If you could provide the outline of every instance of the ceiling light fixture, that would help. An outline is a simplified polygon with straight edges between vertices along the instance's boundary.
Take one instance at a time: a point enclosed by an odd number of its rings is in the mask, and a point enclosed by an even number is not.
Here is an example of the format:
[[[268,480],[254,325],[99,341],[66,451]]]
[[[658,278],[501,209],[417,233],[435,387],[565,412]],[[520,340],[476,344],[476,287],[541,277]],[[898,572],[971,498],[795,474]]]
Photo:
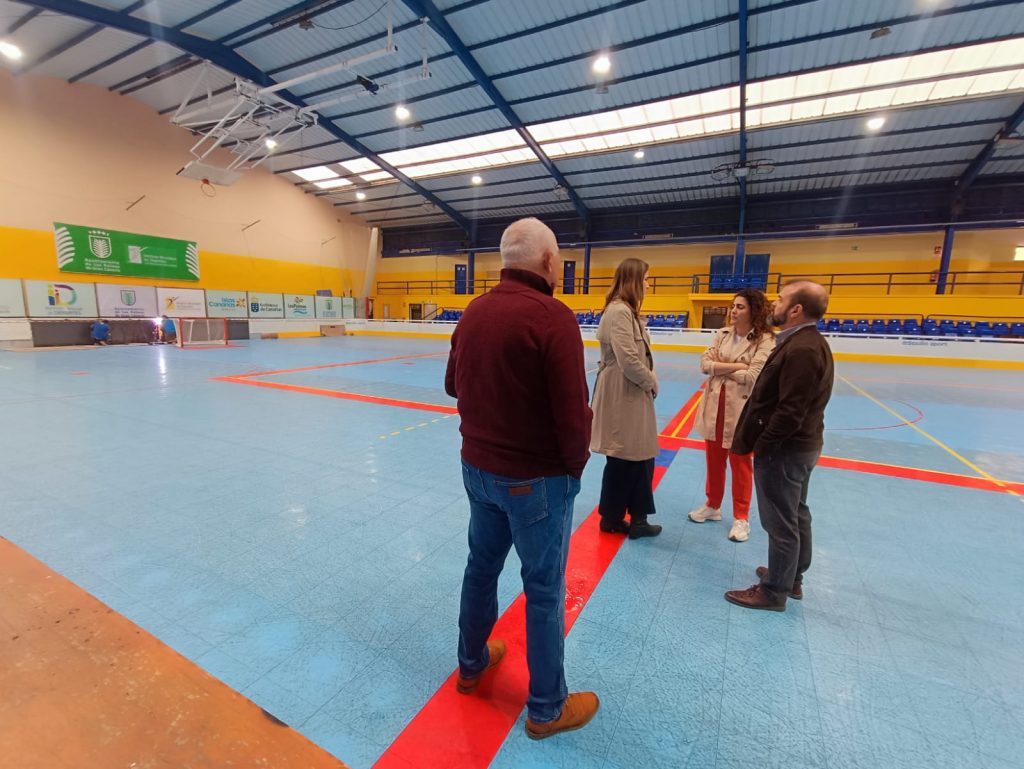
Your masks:
[[[274,150],[278,145],[277,141],[271,138],[267,138],[265,141],[265,145],[268,150]]]
[[[472,184],[477,185],[478,185],[482,184],[483,180],[481,176],[479,175],[472,175],[471,180]]]
[[[397,119],[404,121],[408,119],[411,114],[409,110],[403,105],[398,105],[395,109],[395,115]]]
[[[883,26],[872,31],[868,39],[874,40],[887,36],[891,34],[891,30],[888,26]]]
[[[593,61],[592,68],[593,72],[603,75],[608,73],[611,68],[611,63],[608,56],[603,54]]]
[[[356,192],[356,198],[361,201],[365,200],[367,197],[366,193],[360,190]]]
[[[880,130],[884,126],[886,121],[885,117],[878,116],[870,119],[866,121],[866,126],[869,130],[874,131]]]
[[[0,41],[0,54],[11,60],[18,60],[22,58],[22,50],[16,45],[6,41]]]
[[[633,157],[638,160],[640,160],[644,158],[645,157],[645,153],[643,149],[639,149],[634,153]]]

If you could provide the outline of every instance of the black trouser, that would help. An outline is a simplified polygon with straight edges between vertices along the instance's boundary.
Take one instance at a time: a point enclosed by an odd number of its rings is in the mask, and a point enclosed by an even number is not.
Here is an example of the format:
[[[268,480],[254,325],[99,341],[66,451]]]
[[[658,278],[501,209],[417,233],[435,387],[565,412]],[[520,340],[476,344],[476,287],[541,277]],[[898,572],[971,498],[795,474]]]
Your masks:
[[[812,557],[811,514],[807,502],[808,488],[811,474],[820,455],[819,451],[806,452],[777,452],[770,456],[754,455],[754,480],[761,524],[769,538],[768,572],[762,580],[762,587],[783,602],[795,583],[799,583],[810,565]]]
[[[622,522],[628,509],[632,522],[640,523],[646,521],[647,517],[656,513],[653,494],[654,457],[648,460],[632,461],[608,456],[604,470],[599,507],[599,515],[608,524],[616,524]]]

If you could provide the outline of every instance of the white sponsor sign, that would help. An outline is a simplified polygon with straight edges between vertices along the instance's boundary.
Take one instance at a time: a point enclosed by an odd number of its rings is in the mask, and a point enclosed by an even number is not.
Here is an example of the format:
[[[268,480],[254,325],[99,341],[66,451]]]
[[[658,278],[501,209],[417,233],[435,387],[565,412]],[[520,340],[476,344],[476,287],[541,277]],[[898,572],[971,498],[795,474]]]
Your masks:
[[[25,317],[25,312],[21,282],[20,280],[0,280],[0,317]]]
[[[206,317],[206,301],[203,289],[161,288],[157,288],[158,308],[158,315],[166,315],[170,317]]]
[[[315,309],[314,296],[308,295],[304,295],[284,294],[285,306],[285,318],[311,319],[315,317]]]
[[[333,297],[315,296],[315,303],[316,317],[324,319],[341,319],[341,298],[337,297]]]
[[[249,315],[253,318],[285,318],[283,294],[249,292],[248,296],[249,306]]]
[[[99,312],[102,317],[125,318],[152,318],[159,314],[156,289],[151,286],[141,286],[98,284],[96,290]]]
[[[237,291],[206,290],[207,313],[209,317],[225,318],[248,318],[247,292]]]
[[[93,283],[74,283],[59,281],[25,281],[25,290],[29,314],[33,317],[88,318],[98,317],[95,287]]]

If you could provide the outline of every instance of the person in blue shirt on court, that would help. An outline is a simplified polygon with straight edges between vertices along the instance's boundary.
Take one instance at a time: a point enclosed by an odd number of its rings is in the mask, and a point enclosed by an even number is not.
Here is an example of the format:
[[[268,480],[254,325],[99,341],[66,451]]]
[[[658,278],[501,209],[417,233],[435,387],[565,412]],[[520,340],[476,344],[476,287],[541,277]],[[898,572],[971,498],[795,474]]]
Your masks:
[[[168,344],[172,344],[176,342],[176,328],[174,320],[164,315],[161,322],[161,338],[163,343]]]
[[[101,318],[94,322],[91,327],[91,338],[94,345],[108,346],[109,342],[110,332],[110,327],[106,320]]]

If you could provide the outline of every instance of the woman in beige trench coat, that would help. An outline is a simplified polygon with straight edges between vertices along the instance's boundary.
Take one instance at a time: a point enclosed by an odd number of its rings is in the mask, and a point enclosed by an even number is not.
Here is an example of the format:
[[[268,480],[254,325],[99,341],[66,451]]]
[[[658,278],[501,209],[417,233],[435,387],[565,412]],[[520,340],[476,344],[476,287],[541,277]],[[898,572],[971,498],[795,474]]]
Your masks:
[[[654,403],[658,388],[648,335],[639,314],[647,284],[648,264],[638,259],[630,258],[623,261],[616,270],[596,335],[600,345],[600,359],[592,406],[594,415],[591,450],[606,455],[599,508],[601,530],[610,533],[627,533],[631,539],[658,535],[663,527],[648,523],[647,517],[656,513],[653,496],[654,460],[659,451]],[[627,509],[630,515],[630,524],[624,523]]]
[[[774,336],[768,326],[768,306],[764,293],[748,287],[735,294],[730,312],[730,325],[718,331],[711,345],[701,357],[701,369],[709,378],[695,422],[695,429],[705,440],[707,468],[706,485],[706,504],[689,513],[689,519],[697,523],[721,520],[721,507],[724,495],[727,463],[732,470],[733,523],[728,536],[731,541],[742,542],[749,538],[749,510],[752,492],[752,455],[730,454],[733,434],[744,405],[764,364],[775,345]]]

